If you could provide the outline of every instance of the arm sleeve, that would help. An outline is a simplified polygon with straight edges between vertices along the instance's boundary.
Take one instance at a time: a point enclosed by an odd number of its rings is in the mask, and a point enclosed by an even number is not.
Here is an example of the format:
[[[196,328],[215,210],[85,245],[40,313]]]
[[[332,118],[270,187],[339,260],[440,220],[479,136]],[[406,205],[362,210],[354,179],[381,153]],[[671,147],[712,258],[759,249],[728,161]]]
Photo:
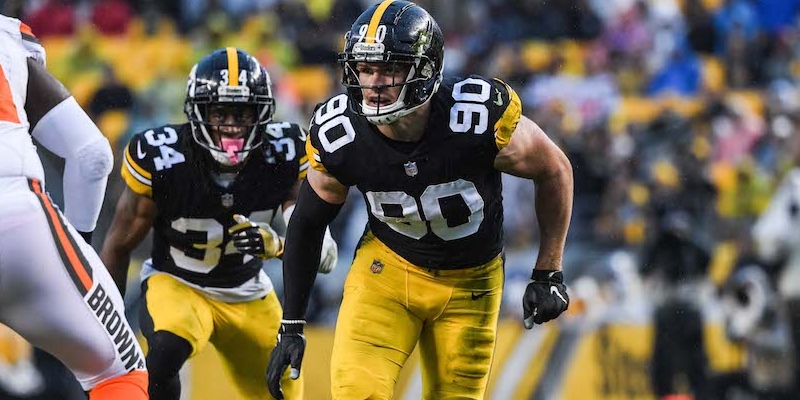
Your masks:
[[[89,232],[94,230],[101,209],[106,188],[108,175],[113,167],[113,153],[107,140],[73,97],[69,97],[48,111],[36,125],[32,132],[33,137],[48,149],[66,160],[63,179],[65,216],[78,231]]]
[[[310,293],[314,283],[320,259],[326,227],[336,217],[342,206],[331,204],[321,199],[307,181],[303,181],[297,201],[288,226],[283,261],[284,290],[285,294],[284,319],[295,320],[301,320],[305,318]]]

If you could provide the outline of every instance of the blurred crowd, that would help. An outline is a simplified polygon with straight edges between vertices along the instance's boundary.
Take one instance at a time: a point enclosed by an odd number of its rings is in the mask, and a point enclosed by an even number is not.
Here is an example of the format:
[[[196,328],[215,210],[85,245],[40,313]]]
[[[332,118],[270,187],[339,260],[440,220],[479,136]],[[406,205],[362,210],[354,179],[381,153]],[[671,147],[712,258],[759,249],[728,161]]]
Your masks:
[[[643,290],[658,311],[660,306],[704,312],[708,305],[673,303],[697,286],[722,287],[740,261],[754,255],[750,227],[765,208],[779,181],[800,158],[800,93],[795,84],[800,75],[800,0],[419,0],[440,23],[446,37],[445,74],[501,77],[519,92],[525,114],[535,121],[567,152],[575,171],[575,204],[565,264],[568,280],[590,277],[600,284],[625,281],[622,265],[629,265],[638,279],[661,290]],[[31,26],[48,51],[48,68],[67,85],[119,152],[133,133],[164,123],[183,121],[182,107],[187,73],[198,58],[217,47],[236,46],[254,54],[271,73],[277,99],[277,118],[306,125],[315,104],[342,90],[336,57],[350,24],[372,0],[0,0],[2,13],[18,17]],[[538,232],[530,182],[506,176],[504,180],[505,224],[508,252],[506,313],[516,317],[521,311],[518,302],[534,258]],[[334,227],[334,235],[340,242],[341,266],[332,277],[322,279],[315,315],[319,323],[333,323],[347,264],[366,219],[360,201],[350,201]],[[100,231],[104,230],[122,184],[117,173],[112,179]],[[572,288],[578,301],[592,291],[579,284]]]

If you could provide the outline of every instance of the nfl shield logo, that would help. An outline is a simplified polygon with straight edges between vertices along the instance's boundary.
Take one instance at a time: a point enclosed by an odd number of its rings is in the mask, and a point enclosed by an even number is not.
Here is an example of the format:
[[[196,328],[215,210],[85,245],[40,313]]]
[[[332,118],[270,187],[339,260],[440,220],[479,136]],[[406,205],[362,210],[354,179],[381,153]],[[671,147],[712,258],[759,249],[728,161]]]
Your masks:
[[[380,274],[382,271],[384,265],[379,261],[378,260],[374,260],[370,268],[373,274]]]
[[[418,174],[418,169],[416,163],[417,162],[413,162],[409,161],[404,164],[404,168],[407,175],[412,177]]]
[[[234,198],[233,194],[227,193],[221,195],[221,202],[224,207],[229,208],[233,206],[234,202]]]

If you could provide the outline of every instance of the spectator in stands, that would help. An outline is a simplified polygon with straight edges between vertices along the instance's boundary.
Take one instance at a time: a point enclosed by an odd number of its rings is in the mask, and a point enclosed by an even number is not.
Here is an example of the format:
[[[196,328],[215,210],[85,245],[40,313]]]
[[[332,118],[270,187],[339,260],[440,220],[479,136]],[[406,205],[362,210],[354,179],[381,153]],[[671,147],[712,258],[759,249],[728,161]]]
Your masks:
[[[707,369],[708,365],[703,338],[703,319],[697,301],[696,291],[691,290],[692,283],[703,278],[707,270],[710,259],[709,252],[697,244],[691,215],[679,208],[664,212],[659,225],[659,232],[654,239],[643,251],[640,271],[644,277],[651,278],[655,275],[660,275],[661,281],[666,287],[665,297],[655,309],[655,336],[652,356],[651,381],[656,398],[663,399],[680,393],[675,378],[682,373],[687,379],[695,400],[707,400],[708,392]]]
[[[684,10],[686,19],[687,31],[687,37],[692,50],[698,53],[707,54],[712,54],[718,39],[716,33],[714,22],[712,15],[705,6],[702,0],[686,0],[684,4]]]
[[[36,34],[39,39],[51,36],[60,36],[73,35],[76,31],[77,25],[75,9],[69,0],[47,0],[39,7],[30,11],[23,16],[23,20]]]
[[[726,53],[728,38],[732,33],[740,34],[746,42],[754,40],[760,28],[757,14],[752,2],[745,0],[725,0],[723,5],[714,13],[714,22],[716,29],[717,37],[721,39],[717,41],[717,52],[720,54]]]
[[[753,2],[761,27],[770,37],[774,37],[778,34],[790,28],[797,22],[798,14],[800,14],[800,0],[759,0]]]
[[[102,69],[102,82],[100,86],[92,97],[89,104],[89,113],[92,119],[96,120],[105,112],[111,110],[116,110],[129,111],[133,105],[133,95],[130,88],[119,80],[112,66],[106,63]]]
[[[127,32],[128,27],[133,17],[133,11],[125,0],[98,0],[91,8],[90,22],[99,32],[105,35],[121,35]]]
[[[654,75],[651,79],[646,92],[650,96],[657,96],[663,94],[675,94],[683,96],[692,96],[697,94],[700,87],[701,80],[700,65],[699,61],[686,43],[682,43],[675,48],[667,61]]]

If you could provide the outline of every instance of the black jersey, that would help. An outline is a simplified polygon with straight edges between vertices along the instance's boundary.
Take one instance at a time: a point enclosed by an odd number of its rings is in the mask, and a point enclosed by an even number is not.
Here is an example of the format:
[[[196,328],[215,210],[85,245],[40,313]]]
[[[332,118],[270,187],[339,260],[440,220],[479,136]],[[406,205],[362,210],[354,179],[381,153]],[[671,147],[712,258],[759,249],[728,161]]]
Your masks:
[[[213,162],[205,149],[194,142],[189,124],[164,126],[139,133],[130,141],[125,150],[122,175],[126,183],[134,192],[151,197],[157,205],[158,213],[155,221],[152,253],[153,267],[201,286],[229,288],[240,285],[258,274],[261,267],[261,259],[238,253],[230,240],[227,230],[234,225],[233,214],[241,214],[256,222],[271,223],[281,205],[288,197],[298,179],[304,178],[308,163],[305,154],[305,133],[298,125],[284,122],[272,122],[267,127],[263,145],[250,154],[243,167],[227,187],[221,181],[226,178],[214,172]]]
[[[494,168],[494,160],[499,150],[508,143],[521,115],[521,104],[516,92],[500,80],[487,80],[478,76],[445,80],[430,101],[430,113],[426,129],[420,141],[412,145],[387,139],[365,118],[348,109],[347,95],[340,94],[317,106],[311,124],[307,149],[312,167],[330,174],[346,186],[355,185],[364,195],[369,213],[369,229],[395,252],[413,264],[427,268],[448,269],[476,266],[488,262],[502,250],[502,188],[500,172]]]

